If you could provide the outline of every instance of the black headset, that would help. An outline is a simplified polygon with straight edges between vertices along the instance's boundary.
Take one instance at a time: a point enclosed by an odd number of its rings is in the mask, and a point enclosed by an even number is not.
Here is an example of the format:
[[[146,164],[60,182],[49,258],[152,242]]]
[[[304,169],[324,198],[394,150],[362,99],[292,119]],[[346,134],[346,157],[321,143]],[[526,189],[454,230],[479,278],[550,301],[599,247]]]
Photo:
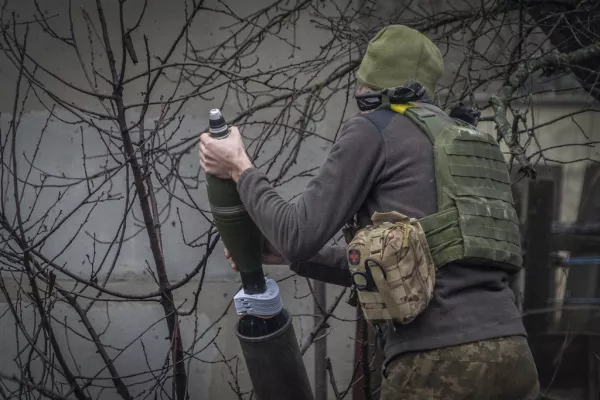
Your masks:
[[[384,97],[388,97],[390,104],[404,104],[422,99],[426,95],[426,90],[420,83],[413,81],[408,81],[402,86],[389,89],[384,89],[379,92],[372,92],[355,95],[359,111],[368,111],[373,110],[382,105]]]
[[[359,110],[364,112],[374,110],[382,105],[386,96],[390,104],[406,104],[410,102],[421,100],[426,94],[426,90],[420,83],[413,81],[407,81],[403,86],[389,89],[385,89],[379,92],[372,92],[360,94],[355,96]],[[449,115],[452,118],[460,120],[474,126],[477,126],[481,113],[479,110],[467,107],[461,102],[460,102],[452,108]]]

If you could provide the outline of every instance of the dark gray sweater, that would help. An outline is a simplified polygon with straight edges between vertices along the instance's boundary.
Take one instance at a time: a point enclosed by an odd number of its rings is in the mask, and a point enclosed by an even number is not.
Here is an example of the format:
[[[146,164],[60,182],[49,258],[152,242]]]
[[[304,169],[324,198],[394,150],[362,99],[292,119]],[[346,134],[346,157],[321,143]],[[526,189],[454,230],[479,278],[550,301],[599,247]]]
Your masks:
[[[406,117],[391,111],[381,110],[377,116],[385,127],[380,131],[373,122],[359,114],[347,122],[318,175],[312,179],[305,190],[295,203],[288,203],[279,196],[263,173],[254,168],[245,171],[238,182],[238,190],[247,209],[267,238],[292,265],[292,269],[302,276],[346,286],[350,284],[344,246],[324,246],[355,213],[361,226],[369,224],[372,213],[395,210],[411,217],[420,218],[436,212],[436,197],[432,145],[425,135]],[[437,273],[434,297],[427,310],[410,324],[397,327],[397,332],[384,331],[383,341],[386,364],[395,356],[405,352],[431,349],[509,335],[526,335],[506,273],[486,268],[478,269],[449,263]],[[442,115],[440,108],[429,105],[423,105]]]

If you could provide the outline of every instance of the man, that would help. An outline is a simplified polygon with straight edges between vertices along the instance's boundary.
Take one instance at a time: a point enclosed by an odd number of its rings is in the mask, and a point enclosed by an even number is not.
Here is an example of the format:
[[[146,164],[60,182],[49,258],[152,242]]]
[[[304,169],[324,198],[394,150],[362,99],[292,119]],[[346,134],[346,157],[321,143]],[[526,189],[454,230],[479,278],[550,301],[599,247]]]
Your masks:
[[[299,275],[345,286],[351,286],[345,246],[324,246],[350,219],[355,218],[360,228],[369,225],[374,212],[395,211],[417,219],[437,213],[436,188],[432,143],[423,130],[401,113],[383,109],[356,115],[347,122],[320,171],[293,205],[284,201],[271,186],[265,174],[254,168],[246,153],[238,129],[232,128],[229,138],[216,141],[203,133],[200,145],[201,166],[208,173],[236,181],[241,198],[249,213],[276,251],[265,256],[265,261],[277,264],[289,263]],[[526,339],[526,333],[508,284],[508,273],[500,269],[463,265],[459,262],[451,262],[438,269],[433,298],[425,311],[410,323],[391,329],[385,324],[381,327],[385,361],[380,399],[539,399],[537,372]],[[404,26],[392,25],[381,30],[371,41],[357,73],[358,86],[354,95],[402,86],[409,81],[419,83],[427,91],[416,103],[448,121],[447,116],[429,101],[443,72],[443,61],[439,49],[422,34]],[[369,108],[359,102],[359,108]]]

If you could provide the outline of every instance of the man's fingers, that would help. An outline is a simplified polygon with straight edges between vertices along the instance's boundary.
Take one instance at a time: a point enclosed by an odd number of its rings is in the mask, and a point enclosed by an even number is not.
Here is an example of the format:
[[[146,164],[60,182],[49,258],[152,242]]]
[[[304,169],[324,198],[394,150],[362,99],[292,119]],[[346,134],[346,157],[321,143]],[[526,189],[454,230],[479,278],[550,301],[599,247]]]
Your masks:
[[[267,240],[265,240],[265,244],[264,249],[265,247],[266,252],[274,254],[279,254],[278,250]]]
[[[268,265],[279,264],[280,258],[281,257],[271,254],[265,254],[263,257],[263,263]]]
[[[200,143],[199,148],[199,153],[200,165],[203,170],[206,170],[206,162],[205,149],[202,143]]]
[[[230,176],[221,171],[220,164],[215,158],[207,146],[201,142],[199,151],[200,165],[203,170],[207,173],[214,175],[221,178],[227,178]]]
[[[206,143],[212,139],[209,134],[205,132],[200,135],[200,142],[201,144]]]
[[[199,146],[199,153],[201,157],[206,155],[206,148],[205,144],[201,142]]]
[[[263,257],[263,263],[267,265],[289,265],[289,262],[282,256],[278,254],[264,254]]]
[[[207,174],[215,176],[223,179],[227,179],[231,178],[230,174],[226,172],[223,172],[222,168],[220,168],[218,163],[209,156],[201,155],[200,158],[200,166],[203,171]]]
[[[208,157],[210,158],[211,154],[209,150],[210,148],[210,144],[211,143],[207,142],[207,139],[202,139],[202,136],[201,139],[199,143],[199,154],[201,158],[204,157],[206,161],[207,156]],[[206,137],[208,137],[208,140],[212,140],[211,138],[207,136]],[[203,134],[203,137],[205,137],[207,134]]]
[[[225,256],[228,260],[231,266],[234,271],[239,272],[239,271],[235,263],[232,259],[230,254],[226,248],[224,248],[224,254]]]

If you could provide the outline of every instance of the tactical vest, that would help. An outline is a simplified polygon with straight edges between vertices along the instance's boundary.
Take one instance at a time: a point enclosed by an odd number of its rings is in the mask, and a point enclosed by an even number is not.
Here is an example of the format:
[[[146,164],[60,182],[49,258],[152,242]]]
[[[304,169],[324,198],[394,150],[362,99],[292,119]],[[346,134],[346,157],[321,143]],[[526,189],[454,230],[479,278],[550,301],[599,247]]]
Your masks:
[[[438,212],[418,220],[424,231],[434,264],[438,268],[446,264],[457,261],[464,265],[473,265],[498,268],[511,272],[518,271],[522,266],[521,241],[518,218],[515,210],[507,166],[499,145],[492,136],[458,120],[448,121],[431,111],[414,103],[387,105],[391,110],[409,118],[425,133],[433,145]]]

